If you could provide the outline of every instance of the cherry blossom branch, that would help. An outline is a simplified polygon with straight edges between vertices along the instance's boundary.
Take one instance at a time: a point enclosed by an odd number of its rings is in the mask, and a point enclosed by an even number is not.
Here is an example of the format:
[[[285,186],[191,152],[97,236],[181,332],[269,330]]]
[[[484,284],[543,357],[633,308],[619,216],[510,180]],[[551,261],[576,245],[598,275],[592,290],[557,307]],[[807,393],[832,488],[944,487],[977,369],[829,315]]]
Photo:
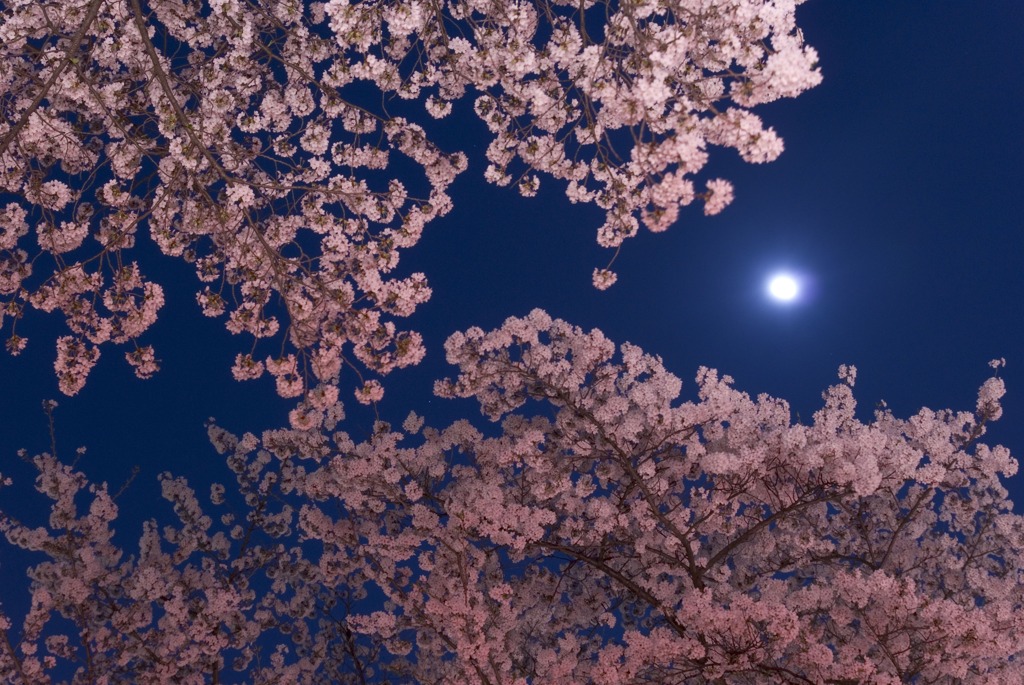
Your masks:
[[[75,63],[80,52],[83,38],[98,14],[99,8],[105,0],[92,0],[87,8],[85,17],[72,37],[63,57],[16,123],[0,139],[0,157],[6,152],[10,144],[19,134],[28,122],[31,116],[38,108],[46,97],[52,87],[70,64]]]

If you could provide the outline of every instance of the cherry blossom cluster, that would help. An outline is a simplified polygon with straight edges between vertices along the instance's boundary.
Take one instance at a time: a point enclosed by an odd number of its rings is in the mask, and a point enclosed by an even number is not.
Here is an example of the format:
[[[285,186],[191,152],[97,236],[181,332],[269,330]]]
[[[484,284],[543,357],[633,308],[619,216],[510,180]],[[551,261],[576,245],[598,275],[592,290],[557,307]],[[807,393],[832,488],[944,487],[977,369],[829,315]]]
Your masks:
[[[276,376],[278,390],[302,399],[304,416],[312,416],[308,393],[323,385],[339,385],[339,368],[352,368],[359,401],[375,402],[383,388],[375,377],[418,362],[424,353],[421,335],[395,325],[431,296],[425,275],[399,272],[400,254],[417,243],[426,223],[451,211],[450,184],[469,164],[463,152],[441,150],[414,117],[444,118],[459,100],[468,97],[493,138],[487,150],[487,179],[534,196],[544,174],[564,182],[571,201],[594,202],[608,213],[597,241],[616,250],[642,223],[659,232],[676,221],[680,207],[702,198],[706,213],[718,213],[732,198],[732,186],[719,178],[693,183],[707,161],[709,146],[731,147],[749,162],[770,161],[783,149],[779,138],[749,108],[799,93],[819,82],[815,51],[804,44],[794,18],[796,0],[644,0],[640,2],[382,1],[357,2],[109,0],[43,0],[7,3],[0,20],[0,191],[13,197],[0,206],[0,325],[12,325],[5,347],[16,355],[27,343],[14,329],[28,307],[63,313],[71,333],[59,343],[57,370],[62,392],[77,393],[103,344],[128,345],[126,357],[142,378],[160,367],[154,348],[136,341],[154,322],[163,294],[131,256],[140,226],[165,254],[189,261],[203,284],[197,298],[204,315],[225,317],[227,330],[253,338],[233,375],[250,380],[295,358],[299,378]],[[607,267],[593,271],[594,286],[607,289],[617,277]],[[257,343],[277,338],[269,353]],[[68,355],[69,344],[89,353]]]
[[[711,146],[734,148],[748,163],[772,162],[782,151],[782,140],[749,108],[784,97],[793,97],[821,82],[816,52],[805,44],[793,18],[798,1],[750,0],[719,2],[672,0],[654,3],[518,3],[508,6],[471,1],[463,12],[473,31],[448,41],[449,50],[455,54],[439,83],[442,97],[459,95],[466,80],[482,92],[473,107],[495,137],[487,150],[487,180],[500,185],[514,184],[523,196],[536,195],[542,173],[566,182],[566,195],[572,202],[595,202],[607,215],[596,236],[601,247],[615,248],[637,233],[640,222],[653,231],[664,231],[678,220],[680,208],[700,197],[706,214],[718,214],[732,199],[732,185],[721,179],[703,180],[704,190],[697,190],[693,180],[705,168]],[[594,286],[604,290],[613,282],[606,269],[594,272]]]
[[[794,18],[797,0],[750,0],[707,2],[680,0],[620,4],[599,2],[447,2],[442,15],[424,3],[352,2],[333,0],[325,5],[331,28],[345,48],[375,55],[359,73],[370,73],[380,88],[410,99],[427,92],[426,109],[431,116],[442,119],[452,111],[454,102],[474,91],[474,110],[492,134],[485,177],[497,185],[514,185],[524,197],[537,194],[542,173],[567,182],[566,193],[572,202],[595,202],[608,216],[598,231],[598,243],[613,249],[635,234],[641,221],[653,231],[664,231],[677,220],[680,208],[701,197],[708,215],[721,211],[732,199],[732,185],[721,179],[707,180],[703,191],[696,190],[692,179],[706,166],[709,145],[734,148],[745,161],[760,163],[774,160],[782,151],[782,139],[749,108],[781,98],[796,96],[820,82],[816,51],[805,45]],[[612,285],[605,269],[594,273],[594,286],[603,289]],[[406,73],[401,67],[413,54],[415,66]]]
[[[31,598],[29,611],[17,627],[0,606],[0,682],[24,684],[50,683],[55,673],[74,674],[73,682],[163,684],[352,682],[352,674],[371,672],[377,647],[370,638],[357,638],[345,622],[353,606],[367,597],[357,577],[347,587],[330,582],[315,561],[308,560],[295,537],[294,510],[277,499],[295,488],[291,481],[300,473],[264,451],[249,455],[258,442],[251,434],[239,440],[211,427],[210,438],[227,456],[236,482],[230,497],[223,484],[210,487],[210,509],[184,479],[161,474],[161,493],[173,509],[174,521],[161,526],[156,519],[143,522],[137,546],[129,556],[114,540],[119,497],[104,484],[89,484],[83,474],[46,453],[31,460],[38,473],[35,488],[52,502],[46,526],[30,526],[19,521],[6,506],[0,511],[0,531],[10,544],[48,558],[30,569]],[[11,479],[0,476],[0,489],[12,486]],[[263,440],[269,446],[274,442],[269,433]]]
[[[438,431],[413,412],[398,429],[380,421],[362,443],[343,432],[291,428],[237,437],[211,424],[210,440],[225,457],[238,488],[212,485],[206,506],[183,479],[161,475],[162,495],[172,503],[177,524],[145,523],[136,555],[113,544],[114,496],[50,455],[35,457],[36,489],[52,500],[49,526],[32,528],[0,507],[0,528],[9,543],[45,557],[32,571],[32,607],[20,625],[0,613],[0,680],[37,683],[55,668],[72,664],[85,680],[148,682],[455,682],[479,685],[580,682],[614,685],[651,682],[794,683],[1018,682],[1024,674],[1024,518],[1014,513],[1001,481],[1018,467],[1006,448],[982,443],[988,423],[1000,417],[1004,383],[995,375],[982,385],[974,411],[921,411],[905,420],[880,407],[868,423],[859,418],[853,391],[856,369],[845,365],[808,426],[794,421],[786,401],[763,395],[753,399],[711,368],[698,370],[695,398],[680,402],[682,384],[656,357],[535,311],[489,332],[474,328],[451,336],[445,349],[458,374],[437,384],[440,396],[475,398],[492,426],[478,429],[464,419]]]

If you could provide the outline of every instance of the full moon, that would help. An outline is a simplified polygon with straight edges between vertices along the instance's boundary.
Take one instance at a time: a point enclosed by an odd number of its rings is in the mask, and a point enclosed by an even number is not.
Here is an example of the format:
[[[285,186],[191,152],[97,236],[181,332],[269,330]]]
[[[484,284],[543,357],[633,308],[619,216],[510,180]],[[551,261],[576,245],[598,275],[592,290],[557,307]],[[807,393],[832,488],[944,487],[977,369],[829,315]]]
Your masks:
[[[787,274],[779,274],[771,278],[768,284],[768,293],[775,299],[781,301],[791,301],[797,296],[799,289],[797,281],[791,276]]]

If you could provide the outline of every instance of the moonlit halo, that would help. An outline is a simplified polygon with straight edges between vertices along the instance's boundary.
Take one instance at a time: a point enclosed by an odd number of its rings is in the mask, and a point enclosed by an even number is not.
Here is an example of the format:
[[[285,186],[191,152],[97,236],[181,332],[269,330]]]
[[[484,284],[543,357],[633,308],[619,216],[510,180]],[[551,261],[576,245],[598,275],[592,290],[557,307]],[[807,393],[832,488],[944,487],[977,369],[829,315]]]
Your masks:
[[[768,284],[768,291],[773,299],[784,302],[792,301],[799,294],[799,285],[796,279],[790,274],[780,273],[771,277]]]

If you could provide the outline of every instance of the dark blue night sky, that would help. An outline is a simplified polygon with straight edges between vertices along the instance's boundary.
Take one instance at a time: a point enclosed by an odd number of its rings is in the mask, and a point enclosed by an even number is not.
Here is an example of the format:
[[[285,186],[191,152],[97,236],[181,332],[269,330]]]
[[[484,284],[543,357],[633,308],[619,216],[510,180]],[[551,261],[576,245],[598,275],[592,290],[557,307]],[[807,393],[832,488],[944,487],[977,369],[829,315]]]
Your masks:
[[[784,397],[808,421],[842,362],[859,367],[856,391],[864,418],[883,398],[899,417],[923,407],[971,409],[991,358],[1007,358],[1005,415],[989,436],[1024,455],[1024,226],[1020,206],[1024,181],[1024,79],[1019,48],[1024,40],[1024,5],[1011,0],[903,2],[809,1],[798,10],[798,22],[821,57],[824,84],[798,98],[757,110],[785,140],[786,150],[776,163],[747,166],[731,151],[714,150],[709,174],[733,180],[737,198],[721,215],[706,218],[695,205],[665,234],[642,233],[626,243],[614,267],[620,281],[605,293],[591,287],[591,272],[611,256],[595,243],[598,209],[568,203],[559,184],[548,181],[533,201],[483,182],[485,130],[467,115],[444,121],[443,146],[466,149],[471,167],[453,185],[454,212],[428,225],[421,244],[403,254],[403,270],[426,272],[435,294],[409,321],[425,337],[429,355],[419,367],[390,375],[381,416],[399,422],[413,408],[435,425],[466,415],[483,422],[474,404],[431,399],[432,380],[450,374],[441,347],[447,334],[475,324],[487,329],[537,306],[586,329],[597,327],[618,344],[628,340],[659,356],[684,382],[684,396],[693,397],[696,367],[711,366],[735,378],[738,389]],[[79,467],[116,487],[137,463],[142,473],[122,500],[121,543],[133,547],[142,518],[170,513],[158,496],[157,474],[168,469],[200,486],[229,475],[207,440],[203,421],[212,416],[231,431],[255,431],[285,425],[288,403],[276,399],[270,379],[240,385],[230,378],[230,364],[240,347],[218,320],[202,318],[195,301],[195,272],[144,245],[138,258],[165,288],[168,302],[146,340],[156,345],[164,368],[152,381],[137,381],[115,348],[106,349],[84,390],[74,398],[59,398],[52,365],[58,321],[35,311],[22,332],[32,340],[21,358],[0,356],[0,471],[26,479],[30,472],[16,461],[17,448],[40,453],[50,445],[40,401],[57,397],[58,450],[69,457],[80,444],[89,447]],[[781,306],[764,295],[767,277],[784,268],[803,276],[806,287],[799,301]],[[20,597],[9,588],[26,586],[15,564],[0,564],[1,599],[15,614]],[[22,487],[2,491],[3,506],[44,519],[45,513]],[[347,400],[352,415],[346,431],[365,438],[373,417]],[[1018,476],[1009,485],[1016,501],[1024,504],[1024,481]]]

